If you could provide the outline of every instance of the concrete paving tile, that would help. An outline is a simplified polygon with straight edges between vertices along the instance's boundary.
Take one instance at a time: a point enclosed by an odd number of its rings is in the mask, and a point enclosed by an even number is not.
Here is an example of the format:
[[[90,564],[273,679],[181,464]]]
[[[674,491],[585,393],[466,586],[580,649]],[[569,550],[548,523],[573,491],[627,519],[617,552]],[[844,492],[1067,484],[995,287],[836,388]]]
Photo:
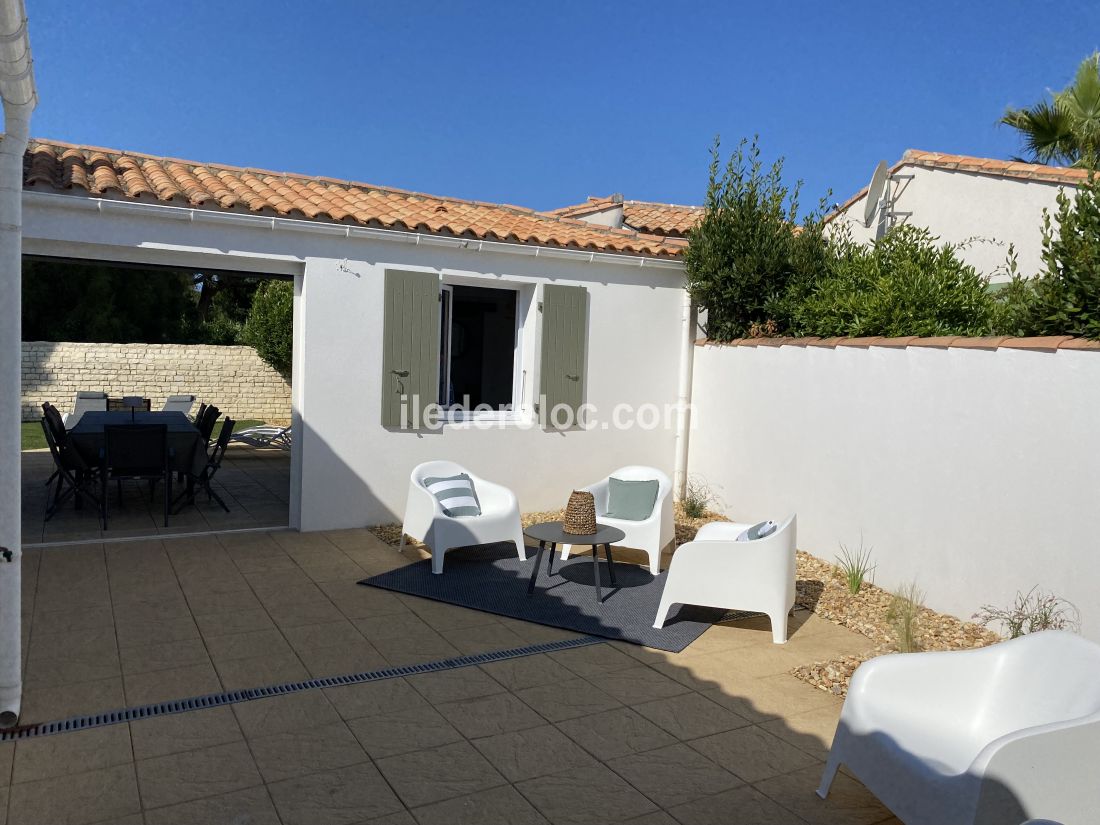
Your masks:
[[[222,687],[214,668],[208,663],[180,667],[143,673],[124,675],[126,701],[128,705],[145,704],[197,696],[221,691]]]
[[[271,617],[279,627],[284,628],[338,621],[345,617],[327,598],[322,601],[313,601],[283,604],[268,604],[264,605]]]
[[[309,585],[311,580],[291,558],[292,565],[245,572],[243,576],[248,584],[259,592],[287,588],[301,588]]]
[[[814,792],[820,781],[823,766],[816,765],[756,783],[754,787],[768,797],[793,812],[812,825],[873,825],[891,817],[891,812],[876,799],[861,783],[842,773],[837,775],[826,800],[821,800]]]
[[[415,613],[419,619],[433,629],[442,632],[451,632],[485,626],[500,625],[499,617],[491,613],[406,594],[396,594],[404,605]]]
[[[788,810],[782,807],[751,786],[744,786],[700,799],[672,808],[669,812],[681,825],[729,825],[733,823],[751,823],[755,825],[803,825],[803,820]]]
[[[423,707],[401,710],[391,710],[381,715],[361,717],[350,720],[348,726],[370,756],[376,760],[386,757],[460,741],[464,738],[441,714],[425,703]]]
[[[126,725],[112,725],[85,730],[64,733],[17,741],[16,746],[12,782],[16,783],[47,779],[78,773],[91,769],[98,769],[130,764],[133,760],[129,731]]]
[[[118,819],[139,812],[141,808],[133,764],[127,764],[66,776],[12,785],[9,792],[8,825],[80,825]]]
[[[119,709],[126,706],[122,677],[58,686],[25,686],[20,720],[22,724],[28,724],[52,721],[109,709]]]
[[[131,722],[130,730],[134,759],[141,760],[189,750],[197,750],[243,740],[243,736],[230,707],[217,707],[203,710],[154,717]]]
[[[376,760],[377,766],[403,802],[411,808],[505,784],[505,780],[479,752],[466,741]]]
[[[620,707],[621,703],[583,679],[577,678],[554,684],[546,684],[517,691],[516,695],[551,722],[556,722],[588,715],[596,712],[607,711]]]
[[[558,722],[558,728],[599,759],[604,760],[673,745],[676,740],[668,733],[662,730],[630,708],[618,707],[610,710],[583,717]]]
[[[304,775],[357,764],[368,761],[367,755],[353,734],[342,721],[333,724],[311,728],[305,728],[250,738],[248,743],[254,759],[265,782],[269,783]]]
[[[749,726],[690,741],[690,746],[747,782],[753,783],[815,764],[817,760],[790,744],[757,726]]]
[[[595,644],[559,651],[547,655],[579,676],[587,677],[635,667],[637,663],[634,659],[607,644]]]
[[[596,764],[595,760],[559,730],[550,724],[539,727],[495,735],[474,740],[472,743],[504,777],[512,783],[558,772],[566,766],[576,767]]]
[[[80,607],[70,610],[47,610],[35,609],[31,626],[36,633],[50,634],[63,633],[88,628],[100,628],[113,627],[114,623],[113,612],[110,605],[100,605],[91,607]]]
[[[122,648],[120,652],[123,675],[145,673],[192,665],[210,664],[210,659],[207,653],[207,649],[200,638],[196,637],[177,641],[165,641],[154,644]]]
[[[505,688],[485,673],[473,667],[426,673],[405,677],[408,684],[430,702],[436,704],[491,695],[503,692]]]
[[[526,644],[523,638],[498,622],[453,630],[441,630],[441,635],[453,646],[465,655],[512,649],[522,647]]]
[[[402,666],[455,658],[462,654],[438,634],[433,633],[430,637],[392,639],[376,639],[371,642],[392,666]]]
[[[511,786],[503,786],[417,808],[413,812],[419,825],[542,825],[548,821],[520,794]]]
[[[524,781],[516,785],[517,790],[550,821],[564,825],[577,825],[619,822],[655,811],[657,806],[605,766],[597,765],[572,768],[557,774]]]
[[[245,736],[249,738],[337,723],[342,719],[322,691],[304,691],[297,693],[254,700],[232,704],[232,710]]]
[[[115,628],[120,650],[129,647],[136,647],[166,642],[183,641],[200,638],[199,631],[194,619],[189,614],[170,618],[150,619],[137,619],[122,611],[117,614]]]
[[[843,704],[841,699],[811,686],[789,674],[757,679],[746,679],[722,689],[710,689],[702,692],[704,696],[732,710],[752,722],[760,722],[773,718],[799,714],[825,708],[838,708]]]
[[[350,642],[341,646],[328,646],[303,650],[297,654],[311,675],[317,678],[366,672],[383,669],[389,666],[387,660],[368,642],[360,637],[357,642]]]
[[[148,825],[227,825],[282,825],[266,788],[255,787],[224,794],[146,811],[144,822]]]
[[[412,814],[403,808],[401,811],[376,818],[371,819],[361,825],[419,825]]]
[[[143,597],[115,605],[116,611],[116,623],[136,623],[158,621],[172,619],[191,618],[191,610],[186,600],[181,596],[177,598],[166,598]]]
[[[347,581],[317,583],[324,593],[334,602],[345,616],[350,619],[371,618],[408,612],[404,604],[392,593],[376,588],[368,587]]]
[[[311,563],[299,562],[302,569],[311,581],[316,583],[362,579],[366,571],[346,556],[342,558],[335,558],[323,563]]]
[[[800,714],[768,720],[760,723],[761,728],[770,732],[818,759],[825,760],[834,736],[840,713],[840,707],[828,707]]]
[[[293,653],[287,641],[277,629],[265,629],[239,633],[230,633],[223,635],[204,634],[205,645],[211,659],[216,665],[237,659],[243,659],[263,656],[268,657],[284,656]]]
[[[539,654],[494,662],[478,666],[508,690],[516,691],[544,685],[558,684],[575,678],[573,673],[545,654]]]
[[[143,804],[150,809],[226,793],[263,784],[247,745],[243,742],[239,742],[141,760],[135,763]]]
[[[105,679],[120,675],[118,647],[113,627],[90,627],[59,633],[40,633],[32,632],[24,678],[26,685],[61,685]]]
[[[235,634],[274,629],[274,623],[262,607],[255,607],[247,609],[223,613],[196,616],[195,621],[203,637]]]
[[[630,819],[625,821],[626,825],[677,825],[676,820],[669,814],[664,811],[657,811],[643,815],[639,817]]]
[[[15,742],[0,742],[0,788],[5,787],[10,784],[14,758]]]
[[[187,595],[187,602],[193,616],[214,615],[258,608],[262,606],[254,594],[250,591],[236,591],[223,593],[202,591]]]
[[[516,696],[509,693],[499,693],[493,695],[437,704],[436,709],[467,738],[476,738],[545,725],[544,719]]]
[[[285,628],[283,634],[294,650],[299,653],[310,650],[328,647],[337,647],[362,642],[366,639],[348,619],[331,622]]]
[[[587,679],[606,693],[622,702],[631,704],[665,698],[689,692],[689,688],[645,665],[639,665],[609,672],[590,675]]]
[[[374,765],[367,762],[361,764],[273,783],[267,787],[284,825],[350,825],[402,811],[402,805]]]
[[[376,716],[398,711],[422,709],[428,707],[428,702],[405,679],[395,678],[325,689],[324,694],[344,719],[350,719],[367,716]]]
[[[215,668],[226,690],[236,690],[305,680],[309,678],[309,673],[296,655],[287,647],[287,653],[215,662]]]
[[[632,705],[634,710],[677,738],[683,740],[699,738],[750,724],[745,718],[698,693],[691,692],[659,700]]]
[[[606,763],[609,767],[662,808],[668,808],[737,787],[744,784],[740,779],[686,745],[679,743],[671,746],[611,759]]]

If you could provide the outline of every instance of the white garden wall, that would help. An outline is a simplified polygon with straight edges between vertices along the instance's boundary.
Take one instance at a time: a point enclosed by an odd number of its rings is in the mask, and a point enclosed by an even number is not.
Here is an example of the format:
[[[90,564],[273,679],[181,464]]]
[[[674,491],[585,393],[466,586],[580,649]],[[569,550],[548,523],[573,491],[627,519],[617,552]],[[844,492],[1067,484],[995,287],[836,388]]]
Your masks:
[[[696,347],[689,473],[710,482],[727,514],[745,522],[799,514],[799,548],[832,561],[840,544],[872,546],[878,584],[890,588],[915,579],[932,607],[967,619],[983,604],[1008,605],[1017,591],[1039,585],[1074,602],[1082,614],[1084,634],[1100,641],[1100,395],[1100,351],[926,346],[704,346]]]

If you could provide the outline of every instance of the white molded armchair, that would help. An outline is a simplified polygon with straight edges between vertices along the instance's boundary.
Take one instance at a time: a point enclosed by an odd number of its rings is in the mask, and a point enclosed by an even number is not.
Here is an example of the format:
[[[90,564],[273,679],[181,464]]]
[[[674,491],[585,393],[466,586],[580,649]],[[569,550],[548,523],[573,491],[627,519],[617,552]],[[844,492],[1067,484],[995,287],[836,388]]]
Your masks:
[[[582,489],[593,494],[597,519],[600,523],[618,528],[626,534],[620,545],[645,551],[649,557],[651,574],[656,575],[660,573],[661,551],[676,539],[673,514],[672,485],[667,475],[656,468],[632,465],[618,469],[600,481]],[[642,521],[624,520],[607,516],[609,497],[609,477],[625,481],[658,481],[658,491],[653,510],[649,518]],[[573,545],[565,544],[561,546],[560,558],[565,561],[569,556]]]
[[[861,665],[853,676],[818,793],[824,799],[839,766],[843,764],[907,825],[1012,825],[1038,818],[1073,825],[1097,822],[1100,797],[1100,646],[1065,631],[1044,631],[976,650],[879,656]]]
[[[736,537],[753,525],[727,522],[715,522],[704,525],[693,540],[680,546],[673,555],[654,625],[655,629],[663,627],[672,606],[676,603],[763,612],[770,617],[774,644],[787,642],[787,619],[795,601],[796,555],[796,516],[791,516],[769,536],[751,541],[737,542]]]
[[[442,460],[423,463],[412,469],[400,547],[403,551],[406,534],[425,543],[432,551],[432,573],[442,574],[445,552],[451,548],[506,541],[515,542],[520,560],[526,560],[526,552],[517,498],[509,489],[481,478],[456,463]],[[453,476],[466,473],[472,481],[482,512],[480,516],[460,517],[447,516],[436,497],[425,488],[423,482],[425,478]]]

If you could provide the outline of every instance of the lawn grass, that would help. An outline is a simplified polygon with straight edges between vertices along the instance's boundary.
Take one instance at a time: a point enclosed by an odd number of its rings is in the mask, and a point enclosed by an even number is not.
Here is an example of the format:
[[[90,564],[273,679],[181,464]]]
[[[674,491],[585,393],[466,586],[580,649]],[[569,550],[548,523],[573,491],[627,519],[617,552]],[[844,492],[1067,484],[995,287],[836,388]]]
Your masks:
[[[31,422],[22,422],[21,427],[21,450],[27,450],[46,449],[47,445],[39,420]],[[239,431],[249,427],[260,426],[266,422],[258,420],[241,420],[234,423],[234,431]],[[220,425],[215,427],[215,437],[220,428]]]

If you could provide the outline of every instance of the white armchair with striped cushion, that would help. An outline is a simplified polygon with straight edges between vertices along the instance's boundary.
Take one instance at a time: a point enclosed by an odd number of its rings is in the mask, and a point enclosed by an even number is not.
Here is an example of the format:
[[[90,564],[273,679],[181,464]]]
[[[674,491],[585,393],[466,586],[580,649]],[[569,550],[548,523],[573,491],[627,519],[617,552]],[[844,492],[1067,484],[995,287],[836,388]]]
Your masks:
[[[411,473],[401,541],[402,550],[407,536],[423,542],[430,548],[432,555],[432,573],[442,574],[445,551],[453,548],[500,542],[513,542],[516,546],[519,559],[527,559],[517,498],[509,489],[481,478],[456,463],[448,461],[433,461],[420,464]]]

